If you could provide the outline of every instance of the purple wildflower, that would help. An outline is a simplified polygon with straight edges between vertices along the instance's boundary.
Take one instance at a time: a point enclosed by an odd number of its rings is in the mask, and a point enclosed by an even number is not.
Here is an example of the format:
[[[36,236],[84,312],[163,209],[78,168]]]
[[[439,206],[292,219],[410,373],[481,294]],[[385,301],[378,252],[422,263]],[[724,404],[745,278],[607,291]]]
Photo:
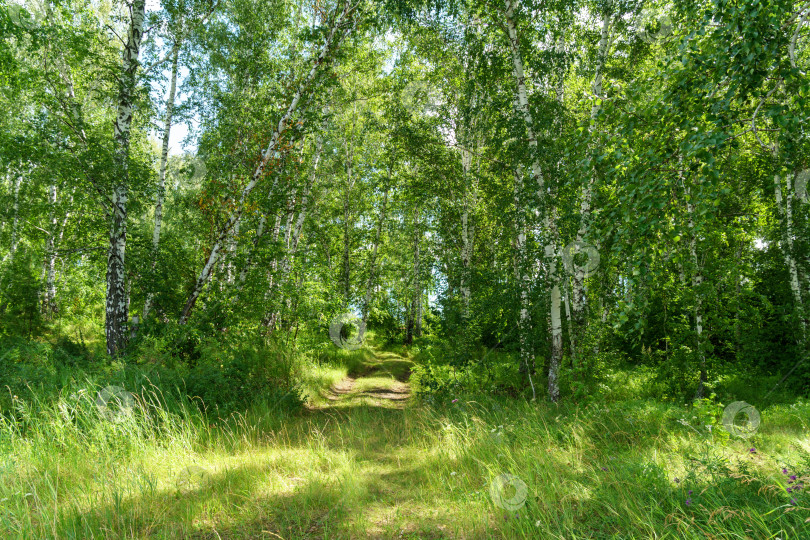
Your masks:
[[[753,454],[754,453],[756,453],[756,449],[757,448],[753,447],[749,449],[749,452]]]
[[[608,470],[607,467],[602,467],[601,469],[604,471],[607,471]]]
[[[792,475],[788,478],[792,481],[795,481],[797,479],[796,475]]]
[[[677,485],[680,481],[678,477],[675,477],[674,480]]]
[[[459,399],[455,399],[450,403],[456,403],[458,400]]]
[[[782,471],[782,473],[787,475],[788,474],[788,470],[785,468],[783,468]]]
[[[692,490],[689,490],[688,493],[688,495],[691,495],[692,494]]]
[[[685,500],[685,504],[688,506],[692,505],[691,504],[691,500],[692,499],[688,498]]]
[[[792,488],[790,487],[788,487],[787,490],[788,493],[791,493],[792,492]]]
[[[795,498],[790,499],[791,505],[796,506],[797,504],[797,502]]]

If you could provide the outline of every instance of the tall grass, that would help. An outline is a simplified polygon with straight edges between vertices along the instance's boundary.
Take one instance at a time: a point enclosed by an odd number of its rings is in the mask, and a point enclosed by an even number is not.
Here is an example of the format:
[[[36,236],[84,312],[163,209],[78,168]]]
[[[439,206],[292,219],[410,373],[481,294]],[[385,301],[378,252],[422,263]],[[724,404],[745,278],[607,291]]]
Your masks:
[[[748,440],[731,438],[720,423],[721,404],[707,400],[692,408],[631,399],[598,406],[532,404],[518,400],[463,396],[428,407],[417,402],[403,409],[370,406],[366,401],[345,407],[285,414],[272,403],[258,402],[245,411],[215,420],[198,407],[148,387],[137,396],[131,414],[105,415],[96,402],[98,388],[89,384],[63,392],[55,399],[13,400],[16,420],[0,419],[0,538],[443,538],[764,538],[801,539],[810,537],[810,500],[798,484],[810,484],[810,403],[766,407],[758,433]],[[368,353],[353,352],[334,361],[317,361],[308,376],[313,390],[369,366]],[[499,495],[516,501],[512,511],[493,504],[492,482],[505,473],[517,479]],[[390,356],[375,365],[383,374],[386,362],[402,362]],[[374,385],[385,385],[384,377],[374,377]],[[518,480],[527,486],[523,501]]]

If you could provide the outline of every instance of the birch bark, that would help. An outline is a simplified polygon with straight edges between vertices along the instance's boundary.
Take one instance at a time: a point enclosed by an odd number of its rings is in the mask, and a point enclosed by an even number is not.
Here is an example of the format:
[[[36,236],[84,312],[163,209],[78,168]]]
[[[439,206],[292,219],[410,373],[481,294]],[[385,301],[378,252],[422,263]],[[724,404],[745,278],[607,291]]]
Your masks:
[[[782,252],[788,272],[789,284],[797,311],[800,317],[802,328],[802,343],[806,338],[806,322],[804,318],[803,299],[798,265],[794,253],[793,208],[793,195],[789,178],[785,188],[787,193],[783,195],[783,180],[777,173],[774,177],[775,198],[777,207],[782,223]]]
[[[695,206],[691,188],[685,181],[682,159],[679,155],[679,175],[686,199],[689,235],[689,252],[692,265],[692,288],[694,296],[694,310],[696,345],[700,370],[698,386],[696,393],[696,399],[702,399],[707,377],[706,369],[705,356],[703,349],[703,294],[701,288],[703,278],[700,261],[697,250],[698,235],[695,229]]]
[[[4,257],[2,262],[4,267],[7,262],[9,266],[13,263],[18,244],[19,214],[19,210],[20,194],[22,182],[22,175],[18,173],[14,174],[13,195],[14,200],[13,207],[13,214],[11,226],[10,241],[10,246],[9,251]],[[3,274],[0,273],[0,286],[2,283]]]
[[[241,217],[245,208],[245,202],[263,176],[268,162],[276,151],[281,137],[288,127],[301,99],[319,71],[321,65],[327,60],[339,43],[351,31],[351,25],[345,24],[360,4],[349,1],[344,4],[328,33],[323,46],[311,69],[298,86],[289,103],[285,112],[280,119],[262,156],[249,182],[241,192],[235,208],[216,237],[202,270],[183,309],[179,321],[181,325],[186,323],[199,297],[209,280],[212,270],[219,258],[224,244],[231,234],[235,224]]]
[[[591,86],[592,91],[597,100],[601,99],[603,90],[603,74],[609,50],[609,45],[611,38],[611,14],[605,13],[603,18],[594,76]],[[573,326],[577,327],[577,335],[581,336],[582,327],[585,323],[586,294],[585,279],[585,266],[575,266],[575,271],[572,277],[572,296],[571,300],[573,321]],[[596,171],[593,170],[590,179],[581,189],[580,224],[576,239],[578,245],[582,245],[587,236],[591,210],[592,191],[596,180]],[[590,118],[590,132],[594,131],[599,113],[602,105],[596,100],[591,109]]]
[[[155,200],[154,223],[152,243],[152,260],[151,267],[152,273],[156,269],[162,225],[164,196],[169,148],[170,134],[173,120],[173,116],[176,93],[176,86],[179,63],[180,42],[178,40],[172,50],[172,62],[169,93],[166,102],[166,111],[162,144],[160,166],[157,191]],[[153,299],[153,293],[150,289],[146,296],[141,319],[146,320],[150,312]]]
[[[130,134],[133,112],[134,97],[145,13],[145,0],[134,0],[131,8],[131,16],[127,42],[122,55],[123,72],[120,78],[116,118],[114,122],[115,160],[118,175],[113,184],[111,202],[111,217],[107,270],[106,305],[105,331],[108,355],[117,356],[123,352],[127,342],[128,307],[129,303],[126,284],[125,263],[127,229],[128,167],[130,145]]]
[[[373,287],[376,280],[376,263],[383,225],[385,221],[389,194],[389,182],[386,181],[380,213],[377,226],[375,233],[375,238],[369,263],[369,273],[367,281],[362,310],[362,319],[364,326],[367,322],[371,303]]]

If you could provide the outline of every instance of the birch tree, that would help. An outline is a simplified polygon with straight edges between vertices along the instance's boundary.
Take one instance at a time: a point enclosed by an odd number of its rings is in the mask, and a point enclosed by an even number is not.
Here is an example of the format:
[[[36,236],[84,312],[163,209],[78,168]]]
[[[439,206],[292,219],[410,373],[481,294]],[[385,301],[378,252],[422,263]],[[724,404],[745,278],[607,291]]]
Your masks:
[[[126,253],[130,134],[135,101],[136,80],[145,14],[145,0],[134,0],[130,10],[128,35],[122,56],[122,72],[119,79],[119,93],[117,103],[117,114],[114,124],[116,177],[112,187],[111,202],[111,217],[107,271],[106,314],[105,328],[107,341],[107,351],[112,357],[123,353],[128,337],[128,312],[129,300],[127,295],[125,257]]]
[[[234,209],[229,215],[216,236],[204,265],[180,316],[180,324],[185,324],[193,308],[206,285],[226,243],[233,233],[234,226],[241,219],[247,199],[265,175],[265,170],[269,161],[279,149],[279,144],[283,135],[289,128],[299,104],[311,87],[317,75],[321,73],[324,65],[332,57],[342,41],[353,29],[352,18],[359,6],[359,2],[347,1],[339,5],[327,31],[323,44],[308,73],[304,76],[291,96],[286,107],[261,155],[260,159],[247,184],[241,191],[234,205]]]

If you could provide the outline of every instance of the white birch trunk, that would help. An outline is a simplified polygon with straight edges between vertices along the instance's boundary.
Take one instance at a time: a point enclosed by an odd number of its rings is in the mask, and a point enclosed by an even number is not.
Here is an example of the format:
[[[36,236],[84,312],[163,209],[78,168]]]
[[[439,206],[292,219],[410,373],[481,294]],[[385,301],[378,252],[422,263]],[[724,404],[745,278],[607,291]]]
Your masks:
[[[224,243],[230,235],[235,224],[240,219],[245,207],[245,202],[263,176],[267,163],[276,151],[282,134],[286,131],[304,93],[317,75],[320,67],[333,51],[333,47],[338,45],[340,40],[347,35],[350,28],[342,28],[358,5],[347,2],[336,18],[335,23],[329,31],[324,44],[312,67],[297,88],[285,112],[279,120],[266,149],[262,152],[262,157],[250,180],[241,193],[234,210],[217,236],[213,244],[211,251],[182,312],[179,320],[180,324],[185,324],[192,310],[209,279],[212,271],[219,257]]]
[[[603,84],[603,71],[607,59],[611,30],[611,16],[607,13],[603,15],[601,34],[598,48],[594,79],[591,86],[592,91],[597,100],[602,98]],[[572,296],[571,300],[574,324],[579,327],[585,323],[585,306],[587,298],[585,284],[585,266],[576,266],[572,281]],[[577,233],[576,241],[581,245],[587,235],[590,218],[592,193],[596,178],[596,171],[593,170],[589,181],[581,187],[580,226]],[[593,132],[601,107],[600,102],[595,102],[591,109],[590,120],[591,118],[590,129]]]
[[[779,175],[774,175],[774,182],[776,205],[783,223],[782,230],[782,253],[788,270],[789,284],[796,308],[799,314],[802,325],[802,341],[806,340],[806,322],[803,315],[803,300],[798,267],[794,252],[793,230],[792,191],[790,187],[791,181],[786,182],[787,196],[783,196],[782,185],[783,181]]]
[[[559,285],[561,281],[558,273],[557,258],[559,239],[559,234],[556,223],[555,208],[549,208],[551,213],[546,220],[546,228],[549,233],[550,243],[546,249],[546,253],[550,258],[550,279],[552,286],[550,307],[551,311],[550,316],[551,351],[549,364],[548,387],[549,398],[553,402],[558,401],[560,396],[559,373],[563,356],[563,342],[561,318],[561,294]]]
[[[695,331],[697,351],[700,368],[700,374],[696,398],[700,400],[703,396],[706,379],[705,357],[703,349],[703,298],[701,287],[703,280],[700,261],[698,256],[697,245],[698,240],[694,220],[695,206],[691,196],[691,190],[685,181],[682,160],[682,156],[679,156],[679,174],[686,199],[689,235],[689,252],[693,268],[692,283],[695,298],[694,303]]]
[[[160,237],[162,228],[163,206],[169,149],[170,135],[173,119],[177,77],[179,65],[179,57],[180,41],[174,44],[172,52],[172,63],[169,94],[166,103],[166,114],[164,122],[164,127],[158,183],[155,204],[154,223],[152,243],[152,258],[151,269],[153,273],[156,267],[159,250]],[[153,293],[150,289],[146,296],[141,319],[146,320],[150,312],[153,299]]]
[[[471,260],[473,251],[474,226],[470,221],[470,185],[469,178],[472,161],[472,153],[466,149],[462,149],[461,154],[464,188],[464,196],[462,214],[462,251],[461,255],[462,265],[461,287],[462,299],[462,319],[466,322],[470,317],[471,289]]]
[[[15,177],[13,191],[14,195],[13,214],[11,229],[10,248],[9,252],[4,258],[4,262],[12,263],[18,246],[19,222],[19,212],[20,194],[22,182],[22,175],[18,173]]]
[[[414,313],[414,333],[416,337],[421,337],[422,298],[422,289],[420,272],[421,270],[420,266],[421,258],[420,254],[421,234],[419,214],[420,213],[418,207],[415,212],[414,229],[414,256],[413,273],[414,289],[413,293]]]
[[[506,9],[504,13],[507,33],[513,64],[513,71],[516,81],[516,106],[518,114],[522,116],[526,127],[530,152],[532,160],[531,169],[533,178],[542,194],[544,187],[544,183],[537,151],[538,142],[535,133],[532,114],[529,107],[522,56],[519,46],[516,24],[514,18],[518,0],[506,0]]]
[[[351,284],[350,280],[351,276],[350,254],[351,232],[351,223],[350,225],[351,214],[350,199],[352,194],[351,191],[354,183],[353,174],[353,147],[346,144],[346,161],[347,183],[343,203],[343,226],[344,230],[343,241],[343,250],[341,282],[343,286],[343,311],[347,310],[351,299]]]
[[[531,321],[529,313],[529,280],[526,250],[526,240],[525,209],[523,203],[523,182],[519,171],[514,170],[514,200],[517,218],[516,227],[515,253],[513,257],[515,281],[519,291],[520,304],[518,324],[520,351],[520,371],[527,375],[532,390],[533,400],[536,399],[536,391],[533,384],[532,373],[534,369],[534,360],[533,349],[529,341],[531,329]]]
[[[111,222],[108,251],[105,329],[108,355],[115,356],[122,354],[128,338],[127,328],[129,303],[126,285],[125,261],[127,226],[128,178],[128,167],[131,129],[135,88],[145,13],[145,0],[134,0],[131,9],[131,19],[127,42],[122,55],[123,72],[119,82],[119,92],[116,118],[114,123],[115,161],[118,175],[113,184],[111,202]]]
[[[45,282],[43,305],[43,311],[47,317],[51,315],[55,312],[55,298],[56,294],[55,277],[56,249],[56,236],[58,233],[58,219],[56,215],[57,195],[57,186],[53,183],[49,188],[48,200],[51,207],[50,220],[50,232],[46,241],[46,249],[44,270]]]
[[[379,218],[375,234],[375,238],[369,263],[369,274],[367,282],[362,311],[362,320],[364,325],[367,323],[372,297],[373,288],[376,281],[376,263],[379,245],[381,240],[382,229],[385,221],[390,187],[387,181],[386,183]]]

